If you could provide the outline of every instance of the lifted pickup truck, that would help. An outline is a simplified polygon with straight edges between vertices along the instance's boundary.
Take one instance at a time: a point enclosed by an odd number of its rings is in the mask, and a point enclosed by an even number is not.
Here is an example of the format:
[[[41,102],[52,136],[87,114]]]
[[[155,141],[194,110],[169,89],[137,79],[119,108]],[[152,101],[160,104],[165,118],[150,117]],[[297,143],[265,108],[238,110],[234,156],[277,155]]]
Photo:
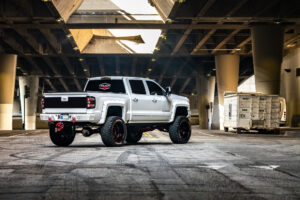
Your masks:
[[[87,137],[95,133],[100,133],[103,143],[107,146],[119,146],[125,143],[136,143],[141,139],[143,132],[150,131],[157,129],[161,131],[169,132],[169,136],[173,143],[183,144],[189,141],[191,134],[191,129],[189,120],[190,114],[189,100],[185,97],[172,94],[170,87],[164,89],[153,80],[143,78],[127,77],[96,77],[88,80],[84,88],[84,92],[52,93],[45,93],[42,99],[42,113],[40,116],[41,120],[47,120],[49,124],[49,129],[51,141],[56,145],[61,146],[67,146],[71,144],[75,137],[76,133],[82,133],[82,135]]]

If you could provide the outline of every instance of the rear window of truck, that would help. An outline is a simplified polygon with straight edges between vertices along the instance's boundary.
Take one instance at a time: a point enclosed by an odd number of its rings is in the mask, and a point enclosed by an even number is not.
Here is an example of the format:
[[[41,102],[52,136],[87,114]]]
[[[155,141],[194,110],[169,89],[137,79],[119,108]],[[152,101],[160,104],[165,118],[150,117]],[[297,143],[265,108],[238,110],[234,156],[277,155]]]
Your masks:
[[[86,88],[85,91],[93,91],[102,92],[109,93],[107,92],[116,93],[126,93],[124,85],[123,80],[90,80],[88,83]]]

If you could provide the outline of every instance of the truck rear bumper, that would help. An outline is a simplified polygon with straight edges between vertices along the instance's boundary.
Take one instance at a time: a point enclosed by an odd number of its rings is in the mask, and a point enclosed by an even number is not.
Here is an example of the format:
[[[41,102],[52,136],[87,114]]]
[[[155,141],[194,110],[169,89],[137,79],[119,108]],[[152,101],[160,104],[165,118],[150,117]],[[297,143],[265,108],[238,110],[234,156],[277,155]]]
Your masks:
[[[57,121],[74,122],[83,122],[98,123],[100,120],[100,115],[92,114],[40,114],[40,119],[44,121]]]

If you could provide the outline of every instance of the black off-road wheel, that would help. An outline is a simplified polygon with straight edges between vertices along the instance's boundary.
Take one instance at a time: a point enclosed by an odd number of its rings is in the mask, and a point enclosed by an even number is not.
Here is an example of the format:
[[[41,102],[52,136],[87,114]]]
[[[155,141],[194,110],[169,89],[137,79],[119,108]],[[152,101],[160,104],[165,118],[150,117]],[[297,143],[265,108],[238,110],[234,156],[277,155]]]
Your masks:
[[[49,128],[50,138],[53,143],[54,144],[58,146],[68,146],[73,142],[75,137],[75,133],[74,126],[60,122],[55,122],[57,123],[53,123],[49,124]]]
[[[191,128],[189,120],[184,116],[177,116],[174,121],[170,126],[169,129],[169,133],[171,141],[176,144],[183,144],[188,142],[191,136]]]
[[[127,137],[126,139],[127,143],[132,144],[136,144],[141,140],[143,133],[140,129],[132,127],[128,127],[127,132]]]
[[[115,116],[111,116],[107,118],[105,123],[101,130],[101,134],[102,140],[105,145],[105,146],[110,147],[121,146],[125,142],[127,135],[127,130],[126,126],[124,122],[120,117]]]

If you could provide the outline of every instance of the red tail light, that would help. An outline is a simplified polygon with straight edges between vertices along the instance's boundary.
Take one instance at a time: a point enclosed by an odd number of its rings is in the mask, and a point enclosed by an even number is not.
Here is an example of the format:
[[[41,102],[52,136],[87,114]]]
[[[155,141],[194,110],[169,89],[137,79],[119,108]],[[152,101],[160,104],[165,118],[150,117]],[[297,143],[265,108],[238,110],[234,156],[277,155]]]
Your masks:
[[[95,97],[88,96],[87,99],[87,109],[91,109],[95,108],[95,106],[96,102]]]
[[[41,102],[41,108],[44,109],[45,107],[44,102],[45,104],[45,100],[44,97],[42,97]]]

